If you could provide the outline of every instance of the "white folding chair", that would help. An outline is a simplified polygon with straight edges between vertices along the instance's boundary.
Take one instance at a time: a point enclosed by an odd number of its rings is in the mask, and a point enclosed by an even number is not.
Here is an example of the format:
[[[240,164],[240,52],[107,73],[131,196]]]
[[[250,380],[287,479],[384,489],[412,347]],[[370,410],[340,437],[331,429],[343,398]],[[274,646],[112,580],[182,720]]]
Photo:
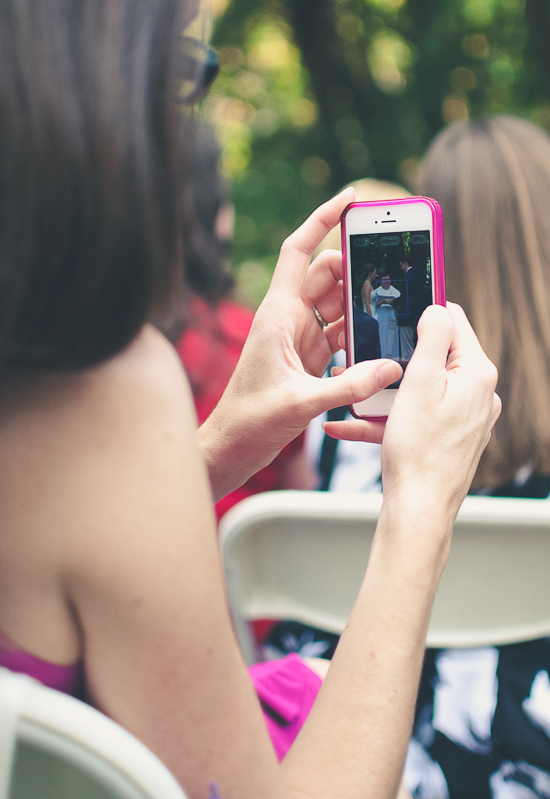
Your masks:
[[[290,619],[341,634],[358,592],[365,570],[382,500],[381,495],[296,491],[262,493],[244,500],[228,512],[221,521],[221,546],[229,601],[239,642],[248,664],[258,660],[249,623],[256,619]],[[467,496],[457,518],[449,560],[440,583],[432,613],[427,642],[429,647],[463,647],[511,643],[550,635],[550,501]]]
[[[156,756],[128,732],[96,710],[73,698],[45,687],[28,677],[0,668],[0,799],[109,799],[187,799],[174,778]]]

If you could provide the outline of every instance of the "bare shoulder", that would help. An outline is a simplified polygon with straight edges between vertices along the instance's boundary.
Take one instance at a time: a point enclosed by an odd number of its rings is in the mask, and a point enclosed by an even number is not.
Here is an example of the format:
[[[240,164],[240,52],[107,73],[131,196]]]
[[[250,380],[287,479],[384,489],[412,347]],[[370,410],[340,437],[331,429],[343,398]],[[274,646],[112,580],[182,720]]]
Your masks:
[[[124,571],[153,557],[153,547],[181,546],[188,530],[213,529],[209,488],[196,439],[196,418],[184,371],[172,346],[152,328],[146,328],[126,350],[108,362],[81,372],[17,374],[3,384],[0,394],[0,510],[3,518],[0,533],[0,629],[31,651],[57,662],[71,662],[78,649],[70,607],[78,598],[74,587],[95,584],[98,591],[118,584],[123,591]],[[195,523],[189,526],[181,525],[184,518]]]
[[[147,326],[127,350],[84,376],[80,404],[74,424],[80,428],[81,440],[86,439],[85,458],[73,453],[88,500],[95,509],[94,518],[98,517],[98,505],[106,509],[96,532],[100,538],[104,530],[108,539],[123,537],[129,526],[132,530],[131,537],[135,542],[141,529],[147,541],[152,530],[156,535],[169,534],[173,528],[175,508],[183,516],[185,510],[210,509],[210,498],[205,469],[198,446],[196,418],[189,386],[181,363],[174,349],[161,334]],[[181,531],[181,516],[177,528]]]
[[[161,614],[160,607],[170,607],[173,615],[190,606],[195,576],[213,573],[217,556],[215,526],[210,489],[198,442],[194,406],[183,368],[172,346],[152,328],[146,328],[125,352],[85,376],[79,410],[72,422],[83,444],[81,452],[70,443],[71,470],[63,469],[63,527],[62,537],[68,544],[61,558],[60,580],[76,614],[86,643],[87,665],[97,700],[109,707],[112,700],[100,699],[106,683],[105,665],[112,660],[108,650],[117,651],[122,628],[130,631],[137,609],[151,618]],[[137,631],[125,643],[130,648],[145,634]]]
[[[5,521],[12,521],[19,547],[26,541],[34,553],[43,550],[58,563],[76,552],[82,562],[104,537],[105,548],[132,529],[135,535],[148,521],[156,502],[163,511],[156,514],[160,524],[174,503],[173,494],[183,504],[194,494],[202,508],[209,506],[209,490],[197,443],[195,411],[185,374],[173,347],[155,330],[147,326],[127,349],[106,363],[78,373],[49,374],[25,380],[0,402],[0,465],[7,476],[0,487],[0,503]]]
[[[172,346],[157,330],[150,326],[146,326],[126,350],[100,366],[83,373],[81,380],[82,401],[97,403],[99,409],[112,403],[118,407],[124,406],[127,413],[146,414],[150,403],[167,411],[173,410],[176,414],[189,413],[192,405],[189,389],[181,362]]]

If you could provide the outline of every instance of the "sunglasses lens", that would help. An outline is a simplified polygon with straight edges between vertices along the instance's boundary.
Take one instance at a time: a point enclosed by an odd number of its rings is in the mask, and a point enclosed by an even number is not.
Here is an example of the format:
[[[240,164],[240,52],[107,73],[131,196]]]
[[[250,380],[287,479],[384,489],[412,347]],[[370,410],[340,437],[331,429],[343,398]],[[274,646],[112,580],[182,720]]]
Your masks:
[[[198,40],[190,37],[183,37],[182,46],[179,62],[179,71],[180,77],[177,95],[178,102],[183,105],[190,105],[205,95],[219,72],[220,67],[215,51]]]

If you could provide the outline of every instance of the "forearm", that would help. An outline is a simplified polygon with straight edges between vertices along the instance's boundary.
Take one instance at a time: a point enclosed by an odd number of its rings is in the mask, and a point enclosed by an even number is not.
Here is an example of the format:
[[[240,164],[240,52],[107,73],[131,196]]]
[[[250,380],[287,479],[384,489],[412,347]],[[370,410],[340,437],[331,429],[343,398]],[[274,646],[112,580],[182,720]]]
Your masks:
[[[432,602],[447,556],[451,521],[447,513],[428,515],[420,510],[415,514],[407,502],[391,502],[383,507],[365,579],[353,612],[340,642],[327,677],[308,721],[284,763],[290,783],[297,794],[303,793],[316,799],[360,799],[394,797],[398,790],[411,728]]]
[[[275,447],[271,449],[255,446],[246,430],[239,430],[235,420],[235,415],[216,408],[211,415],[201,426],[198,431],[199,442],[207,468],[213,498],[216,502],[245,483],[252,475],[269,464],[276,456],[280,450]]]
[[[242,480],[232,467],[232,460],[226,433],[216,421],[216,416],[211,416],[201,425],[198,431],[199,444],[202,450],[207,469],[214,502],[218,501],[244,483],[247,478],[246,474]]]

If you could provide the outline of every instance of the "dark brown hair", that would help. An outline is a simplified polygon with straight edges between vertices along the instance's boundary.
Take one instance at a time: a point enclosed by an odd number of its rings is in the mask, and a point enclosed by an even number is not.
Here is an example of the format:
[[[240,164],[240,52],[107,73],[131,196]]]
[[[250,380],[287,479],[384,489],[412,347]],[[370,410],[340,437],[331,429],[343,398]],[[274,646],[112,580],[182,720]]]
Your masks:
[[[0,5],[0,362],[55,367],[85,367],[107,358],[129,343],[170,288],[172,269],[178,258],[181,217],[178,206],[181,159],[174,134],[177,110],[174,101],[178,45],[186,3],[179,0],[4,0]]]
[[[513,478],[522,466],[531,465],[535,472],[550,474],[550,138],[543,130],[524,120],[507,116],[495,116],[455,124],[443,131],[433,143],[422,166],[418,190],[440,202],[444,215],[447,297],[463,306],[484,348],[499,370],[498,392],[503,400],[503,411],[479,466],[474,483],[476,487],[502,484]]]

